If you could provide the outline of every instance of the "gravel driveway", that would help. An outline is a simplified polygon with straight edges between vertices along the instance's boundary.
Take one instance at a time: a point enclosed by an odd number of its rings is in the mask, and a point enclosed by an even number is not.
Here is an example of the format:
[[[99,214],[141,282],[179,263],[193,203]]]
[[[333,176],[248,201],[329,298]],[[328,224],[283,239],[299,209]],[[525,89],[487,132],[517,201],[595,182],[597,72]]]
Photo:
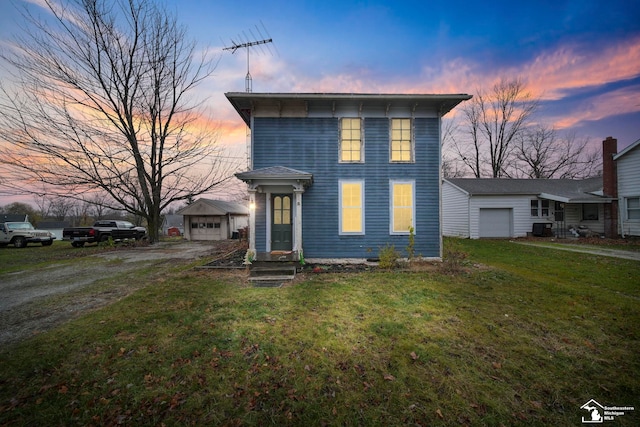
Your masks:
[[[127,279],[143,268],[151,266],[157,267],[151,275],[160,275],[167,268],[173,267],[182,262],[187,263],[203,257],[213,257],[235,243],[227,242],[198,242],[160,243],[151,246],[117,250],[86,257],[71,263],[61,263],[49,265],[45,268],[37,268],[0,275],[0,346],[21,340],[27,337],[52,328],[63,322],[87,311],[102,307],[127,295],[150,281],[146,280],[141,283]]]

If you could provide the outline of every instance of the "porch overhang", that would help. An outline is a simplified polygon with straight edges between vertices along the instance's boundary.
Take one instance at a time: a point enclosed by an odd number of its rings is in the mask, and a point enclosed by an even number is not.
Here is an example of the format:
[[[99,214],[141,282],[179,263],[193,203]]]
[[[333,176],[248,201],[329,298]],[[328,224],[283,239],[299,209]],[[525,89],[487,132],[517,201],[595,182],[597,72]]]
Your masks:
[[[256,255],[256,240],[255,236],[256,226],[256,216],[254,211],[256,207],[256,193],[290,193],[293,197],[293,238],[291,255],[296,259],[302,256],[303,249],[302,240],[302,195],[313,182],[313,174],[282,166],[274,166],[234,174],[238,178],[248,184],[251,212],[249,219],[249,251]],[[267,221],[267,241],[270,237],[270,221]],[[267,243],[267,252],[271,251],[271,244]],[[268,205],[264,208],[270,212]],[[284,255],[278,254],[278,259]]]
[[[295,189],[303,190],[312,185],[314,176],[310,173],[282,166],[273,166],[234,174],[237,178],[247,183],[251,189],[259,191],[261,187],[275,186],[274,187],[291,185]]]
[[[582,195],[579,197],[569,197],[547,193],[540,193],[538,196],[539,198],[568,204],[597,204],[601,203],[606,204],[618,199],[613,198],[597,196]]]

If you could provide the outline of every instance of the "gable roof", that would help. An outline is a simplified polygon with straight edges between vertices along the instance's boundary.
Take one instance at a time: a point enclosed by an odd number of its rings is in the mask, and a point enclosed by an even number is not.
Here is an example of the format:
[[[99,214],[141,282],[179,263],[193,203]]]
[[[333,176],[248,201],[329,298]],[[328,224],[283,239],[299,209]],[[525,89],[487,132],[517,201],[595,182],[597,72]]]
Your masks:
[[[201,198],[189,205],[175,212],[179,215],[225,215],[229,214],[244,215],[249,215],[249,208],[239,203]]]
[[[248,126],[251,126],[251,112],[255,107],[257,103],[267,103],[281,107],[285,103],[302,105],[308,111],[318,106],[330,106],[334,110],[336,103],[379,105],[384,112],[391,106],[406,106],[413,111],[425,109],[437,110],[442,117],[461,102],[472,98],[472,95],[464,94],[370,94],[348,93],[264,93],[242,92],[230,92],[224,94]]]
[[[487,196],[496,195],[500,196],[517,195],[528,195],[566,203],[604,203],[611,202],[612,198],[602,197],[602,177],[596,177],[581,180],[561,179],[514,179],[492,178],[452,178],[446,180],[471,196]]]
[[[613,156],[613,160],[617,160],[621,157],[632,151],[638,147],[640,146],[640,139],[631,144],[621,151]]]

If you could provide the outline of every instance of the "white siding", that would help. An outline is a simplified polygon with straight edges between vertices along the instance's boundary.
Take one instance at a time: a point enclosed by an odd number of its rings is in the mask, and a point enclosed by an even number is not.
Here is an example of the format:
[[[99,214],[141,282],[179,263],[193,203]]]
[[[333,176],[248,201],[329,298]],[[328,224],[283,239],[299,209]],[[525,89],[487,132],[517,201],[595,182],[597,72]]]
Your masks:
[[[231,222],[229,232],[232,235],[233,232],[237,232],[241,229],[247,227],[248,227],[249,224],[247,215],[231,215]]]
[[[640,236],[640,220],[628,220],[626,209],[626,198],[631,197],[640,197],[640,146],[638,146],[625,154],[617,160],[619,208],[619,215],[620,233],[625,236],[627,235]]]
[[[532,224],[535,222],[550,222],[545,220],[547,218],[539,218],[531,217],[531,206],[530,204],[531,196],[475,196],[471,198],[470,209],[470,237],[476,239],[480,237],[480,209],[498,209],[502,208],[507,209],[512,209],[512,235],[509,237],[526,237],[527,233],[532,231]]]
[[[592,231],[600,234],[604,234],[604,204],[598,204],[598,220],[582,220],[583,216],[582,212],[583,208],[583,204],[567,204],[565,207],[565,223],[568,230],[571,226],[578,227],[585,227]]]
[[[442,187],[442,219],[443,235],[448,236],[469,238],[469,196],[459,188],[444,180]]]

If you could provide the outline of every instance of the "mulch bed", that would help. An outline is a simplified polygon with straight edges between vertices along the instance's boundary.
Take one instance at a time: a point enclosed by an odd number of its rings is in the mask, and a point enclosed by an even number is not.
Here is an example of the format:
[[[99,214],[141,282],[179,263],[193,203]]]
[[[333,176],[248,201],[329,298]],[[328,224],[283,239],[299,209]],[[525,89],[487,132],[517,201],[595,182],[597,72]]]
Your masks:
[[[246,241],[227,241],[226,244],[222,244],[216,248],[216,252],[213,254],[214,260],[199,268],[209,268],[234,269],[247,268],[244,264],[244,257],[248,247]]]

